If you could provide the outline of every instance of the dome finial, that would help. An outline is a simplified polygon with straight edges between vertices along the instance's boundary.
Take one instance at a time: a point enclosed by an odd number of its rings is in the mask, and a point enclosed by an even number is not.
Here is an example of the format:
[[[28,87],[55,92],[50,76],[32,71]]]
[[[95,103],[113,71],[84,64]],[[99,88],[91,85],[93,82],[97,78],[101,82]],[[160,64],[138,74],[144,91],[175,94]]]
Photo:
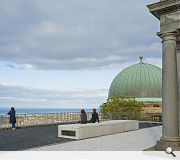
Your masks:
[[[141,63],[143,63],[143,56],[139,56],[140,62]]]

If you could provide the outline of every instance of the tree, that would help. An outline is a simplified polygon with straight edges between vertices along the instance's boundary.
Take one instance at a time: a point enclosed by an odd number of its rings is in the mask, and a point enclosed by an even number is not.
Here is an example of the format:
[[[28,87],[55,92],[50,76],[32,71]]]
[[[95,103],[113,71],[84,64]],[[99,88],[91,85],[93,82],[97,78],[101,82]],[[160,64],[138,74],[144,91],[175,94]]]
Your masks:
[[[141,114],[141,108],[144,106],[143,103],[137,102],[134,97],[123,97],[115,96],[113,97],[108,99],[106,103],[104,103],[100,106],[100,110],[102,118],[107,119],[139,119]]]

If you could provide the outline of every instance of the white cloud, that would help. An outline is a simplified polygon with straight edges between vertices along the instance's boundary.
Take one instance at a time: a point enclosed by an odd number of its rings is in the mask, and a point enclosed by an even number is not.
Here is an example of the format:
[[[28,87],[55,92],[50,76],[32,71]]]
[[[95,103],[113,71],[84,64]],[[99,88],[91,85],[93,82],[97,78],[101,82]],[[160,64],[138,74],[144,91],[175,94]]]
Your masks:
[[[8,107],[9,105],[10,104],[17,107],[32,107],[30,108],[42,107],[55,108],[59,107],[60,108],[66,107],[73,108],[79,108],[82,106],[80,105],[89,106],[94,106],[92,105],[98,106],[102,103],[107,99],[107,89],[101,89],[97,90],[93,89],[82,89],[78,88],[66,89],[61,88],[59,89],[42,89],[23,87],[25,86],[8,85],[0,84],[0,98],[1,106],[4,107]],[[32,106],[32,104],[36,104],[36,106]],[[64,103],[66,103],[65,107]]]

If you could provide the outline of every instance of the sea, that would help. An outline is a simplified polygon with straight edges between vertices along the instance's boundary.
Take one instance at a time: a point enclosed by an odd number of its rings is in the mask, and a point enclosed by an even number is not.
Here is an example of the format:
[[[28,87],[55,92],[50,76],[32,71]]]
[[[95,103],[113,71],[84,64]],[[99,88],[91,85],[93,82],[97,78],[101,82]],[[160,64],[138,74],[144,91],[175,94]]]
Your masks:
[[[79,108],[63,108],[59,109],[53,108],[15,108],[16,112],[16,114],[36,114],[51,113],[79,113],[81,109]],[[6,115],[10,109],[11,108],[0,108],[0,115]],[[92,112],[92,108],[88,108],[86,109],[85,107],[85,111],[88,112]],[[97,107],[97,112],[99,112],[99,110]]]

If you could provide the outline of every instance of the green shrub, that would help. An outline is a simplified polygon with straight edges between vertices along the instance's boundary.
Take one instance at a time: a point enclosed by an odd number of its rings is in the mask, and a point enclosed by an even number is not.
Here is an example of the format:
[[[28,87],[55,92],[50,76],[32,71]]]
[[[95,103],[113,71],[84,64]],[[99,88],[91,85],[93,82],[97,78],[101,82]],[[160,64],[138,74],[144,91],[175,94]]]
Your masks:
[[[100,110],[101,116],[103,119],[139,119],[141,115],[141,108],[143,107],[143,103],[137,102],[134,97],[122,97],[117,96],[113,97],[109,98],[106,103],[104,103],[100,106]]]

